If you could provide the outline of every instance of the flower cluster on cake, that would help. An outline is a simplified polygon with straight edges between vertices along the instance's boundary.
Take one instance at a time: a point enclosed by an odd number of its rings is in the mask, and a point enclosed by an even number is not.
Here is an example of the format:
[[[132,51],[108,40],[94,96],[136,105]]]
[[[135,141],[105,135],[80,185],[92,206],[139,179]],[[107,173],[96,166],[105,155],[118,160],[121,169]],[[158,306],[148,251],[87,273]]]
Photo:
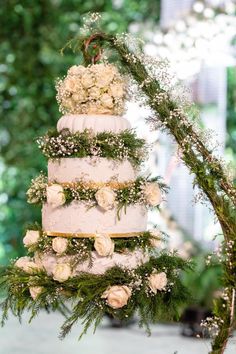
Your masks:
[[[27,193],[29,203],[42,204],[42,226],[32,225],[26,232],[23,242],[28,251],[28,256],[19,258],[5,271],[3,278],[9,295],[3,305],[4,317],[10,308],[19,317],[24,309],[31,309],[34,316],[40,308],[65,311],[65,301],[73,299],[76,303],[62,327],[62,336],[66,335],[77,319],[84,319],[85,329],[93,322],[97,325],[105,313],[124,320],[128,319],[138,310],[142,325],[177,313],[178,304],[187,295],[179,280],[179,271],[184,268],[184,263],[175,254],[171,254],[164,250],[163,234],[156,228],[147,231],[147,216],[149,208],[158,208],[162,201],[165,187],[160,178],[151,178],[141,174],[140,165],[145,159],[147,152],[145,141],[137,137],[128,120],[121,116],[127,94],[127,83],[114,65],[105,63],[95,64],[86,67],[81,65],[73,66],[69,69],[66,77],[56,82],[57,98],[62,116],[58,122],[57,129],[38,139],[38,144],[43,153],[48,159],[48,176],[42,174],[34,179]]]

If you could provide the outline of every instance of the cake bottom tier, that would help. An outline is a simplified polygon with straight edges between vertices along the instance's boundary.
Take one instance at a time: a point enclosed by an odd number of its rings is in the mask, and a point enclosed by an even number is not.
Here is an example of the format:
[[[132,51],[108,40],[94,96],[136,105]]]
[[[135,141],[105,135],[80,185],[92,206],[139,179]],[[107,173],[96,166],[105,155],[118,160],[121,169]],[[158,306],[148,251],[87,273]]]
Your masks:
[[[42,224],[43,230],[50,232],[67,233],[123,233],[142,232],[146,230],[147,224],[147,209],[141,205],[134,205],[126,207],[126,211],[122,209],[118,218],[116,207],[111,210],[105,211],[98,207],[93,207],[88,210],[88,206],[80,202],[75,201],[67,206],[63,206],[58,208],[54,208],[48,204],[44,204],[42,210]]]
[[[85,262],[76,264],[76,255],[70,256],[58,256],[54,254],[49,254],[37,253],[34,258],[35,262],[39,267],[44,268],[49,276],[53,275],[55,268],[57,264],[67,264],[71,265],[72,273],[72,277],[80,274],[81,273],[99,274],[103,274],[109,269],[115,266],[119,266],[123,267],[127,269],[134,269],[141,265],[149,260],[149,256],[141,250],[137,250],[133,252],[119,253],[115,253],[111,256],[107,257],[102,257],[98,255],[94,250],[91,255],[91,260],[86,260]]]

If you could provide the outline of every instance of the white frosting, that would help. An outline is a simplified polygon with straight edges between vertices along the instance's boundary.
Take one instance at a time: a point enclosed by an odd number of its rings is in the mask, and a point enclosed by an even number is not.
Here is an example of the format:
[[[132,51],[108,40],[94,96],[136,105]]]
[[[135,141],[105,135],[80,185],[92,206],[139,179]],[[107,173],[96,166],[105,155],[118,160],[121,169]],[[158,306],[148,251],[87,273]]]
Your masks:
[[[133,252],[129,252],[121,254],[115,252],[112,256],[106,257],[101,257],[94,251],[91,253],[92,257],[92,267],[88,260],[82,263],[76,265],[73,269],[73,276],[78,275],[83,272],[93,274],[104,274],[106,271],[108,269],[115,266],[121,266],[129,269],[133,269],[141,265],[149,260],[148,255],[139,250]],[[68,263],[72,264],[76,257],[77,256],[58,256],[54,254],[45,254],[41,253],[35,255],[35,263],[44,268],[48,275],[52,275],[53,272],[56,265],[60,263]]]
[[[107,158],[95,158],[88,157],[84,158],[63,158],[56,160],[48,160],[48,178],[49,182],[56,182],[60,183],[65,182],[74,182],[77,180],[83,179],[88,181],[92,180],[95,182],[107,182],[112,179],[116,179],[120,182],[122,182],[136,179],[137,174],[132,166],[129,161],[125,160],[121,162],[105,159]]]
[[[111,115],[79,115],[74,114],[72,115],[65,115],[60,118],[57,124],[57,129],[59,132],[65,128],[69,129],[71,133],[81,132],[87,129],[91,129],[95,134],[100,132],[107,131],[118,133],[127,129],[131,128],[129,121],[123,117]]]
[[[42,210],[42,226],[45,231],[72,233],[116,233],[139,232],[146,230],[147,220],[147,210],[144,206],[139,204],[128,206],[125,213],[124,209],[121,210],[120,219],[118,219],[116,208],[106,211],[103,210],[99,207],[93,207],[89,209],[85,204],[77,201],[74,201],[67,206],[55,208],[48,204],[44,204]]]

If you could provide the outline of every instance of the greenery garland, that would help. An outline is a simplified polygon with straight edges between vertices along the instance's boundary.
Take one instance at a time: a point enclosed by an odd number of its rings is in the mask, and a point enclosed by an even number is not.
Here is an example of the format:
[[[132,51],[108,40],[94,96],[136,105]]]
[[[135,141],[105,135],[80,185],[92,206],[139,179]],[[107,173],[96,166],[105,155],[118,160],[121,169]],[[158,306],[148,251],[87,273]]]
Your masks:
[[[67,128],[59,132],[56,130],[51,130],[44,136],[37,139],[38,146],[46,157],[53,159],[67,157],[76,157],[81,158],[90,156],[93,157],[102,157],[122,161],[125,159],[129,160],[134,166],[139,166],[144,161],[147,151],[144,139],[137,138],[136,134],[134,130],[126,130],[117,134],[110,132],[102,132],[95,135],[89,130],[86,130],[72,134]]]
[[[83,273],[78,276],[70,278],[63,282],[59,282],[50,277],[43,271],[32,270],[30,274],[13,265],[6,268],[1,271],[0,288],[7,291],[7,297],[1,305],[3,311],[2,322],[2,326],[4,324],[10,311],[21,320],[22,313],[26,310],[31,312],[31,320],[37,315],[40,309],[45,309],[48,311],[53,311],[58,310],[68,317],[61,328],[61,337],[63,338],[70,332],[71,328],[79,319],[83,320],[84,328],[80,337],[85,333],[89,327],[94,323],[94,331],[102,319],[105,313],[109,313],[116,318],[127,321],[138,311],[140,318],[140,326],[145,326],[149,334],[149,323],[156,322],[160,320],[178,319],[180,306],[189,299],[189,294],[185,287],[181,283],[179,272],[188,269],[190,265],[175,255],[163,253],[157,258],[153,257],[146,263],[133,270],[122,268],[117,266],[108,270],[102,275],[98,275]],[[103,296],[104,292],[111,287],[116,285],[129,287],[131,290],[131,296],[128,301],[127,305],[117,309],[112,308]],[[149,276],[153,273],[153,269],[157,272],[165,272],[168,281],[166,287],[156,293],[151,290],[149,283]],[[70,313],[64,304],[66,300],[73,300],[74,305]],[[33,299],[29,288],[40,289],[40,293]]]
[[[135,181],[130,181],[119,188],[110,188],[115,194],[115,200],[117,204],[117,209],[120,210],[127,207],[129,205],[138,203],[150,206],[146,198],[144,189],[147,183],[153,183],[157,182],[160,189],[165,194],[168,188],[161,180],[161,177],[147,178],[139,176]],[[97,206],[98,204],[96,197],[96,193],[101,189],[95,185],[94,187],[85,182],[82,180],[72,184],[72,186],[68,183],[63,185],[63,192],[65,199],[65,205],[69,204],[73,201],[78,201],[87,202],[90,207]],[[27,193],[28,198],[28,202],[34,204],[41,205],[47,201],[47,195],[46,191],[48,186],[48,182],[47,177],[43,174],[41,174],[31,181],[31,185]],[[60,186],[60,183],[56,182],[54,183]],[[105,185],[109,186],[109,182]]]
[[[157,246],[165,243],[167,235],[155,228],[152,230],[144,232],[138,236],[127,238],[113,238],[114,246],[114,251],[120,253],[127,251],[132,252],[138,249],[148,252],[154,250]],[[94,244],[94,238],[66,238],[67,242],[66,250],[62,253],[60,253],[60,256],[67,256],[76,255],[76,262],[79,263],[91,259],[91,252],[95,251]],[[39,236],[38,241],[34,243],[26,246],[28,249],[29,254],[33,254],[37,252],[45,254],[58,254],[53,248],[52,244],[55,237],[47,236],[47,234],[42,230],[40,226],[35,224],[28,227],[26,232],[29,230],[35,230],[39,231]]]

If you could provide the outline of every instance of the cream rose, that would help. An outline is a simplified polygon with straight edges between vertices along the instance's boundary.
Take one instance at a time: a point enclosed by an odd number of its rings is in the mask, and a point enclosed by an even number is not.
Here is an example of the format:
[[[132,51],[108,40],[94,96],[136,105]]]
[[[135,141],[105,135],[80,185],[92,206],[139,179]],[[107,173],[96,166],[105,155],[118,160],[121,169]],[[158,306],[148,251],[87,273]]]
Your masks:
[[[108,187],[104,187],[100,189],[95,193],[95,197],[99,206],[105,210],[109,210],[113,208],[114,206],[116,195],[114,191],[110,188]]]
[[[76,66],[78,65],[76,65],[72,66],[68,71],[68,74],[73,75],[80,75],[87,69],[84,66],[80,65]]]
[[[131,289],[128,287],[124,285],[117,285],[109,287],[104,293],[103,293],[101,297],[107,300],[107,304],[114,309],[118,309],[121,308],[126,305],[128,301],[131,296]]]
[[[60,263],[56,265],[53,271],[53,279],[59,282],[63,282],[67,280],[71,277],[72,273],[72,271],[70,265],[67,263]]]
[[[64,89],[67,91],[72,92],[72,93],[77,91],[78,87],[78,79],[74,77],[70,77],[70,76],[66,78],[63,83]]]
[[[96,234],[94,245],[94,247],[97,252],[100,256],[106,257],[112,255],[114,251],[114,243],[111,239],[107,234]]]
[[[63,254],[66,250],[68,246],[68,240],[65,238],[59,237],[57,237],[53,239],[52,243],[52,247],[54,251],[58,254]]]
[[[35,287],[30,287],[29,290],[30,294],[34,301],[35,300],[36,300],[39,295],[43,292],[44,288],[40,286],[33,286]]]
[[[124,94],[123,85],[124,84],[111,84],[110,87],[110,92],[113,97],[118,98],[122,98]]]
[[[78,92],[73,94],[72,97],[73,100],[75,104],[80,102],[84,102],[88,100],[88,97],[86,91],[82,89],[79,89]]]
[[[148,280],[149,286],[153,293],[157,294],[157,290],[161,291],[162,290],[166,287],[167,283],[167,279],[165,271],[160,273],[154,273],[149,276]]]
[[[36,230],[27,230],[25,237],[23,238],[23,242],[26,247],[30,246],[37,243],[40,237],[40,232]]]
[[[15,266],[22,269],[23,270],[28,273],[33,273],[34,271],[38,271],[42,269],[42,268],[33,261],[32,260],[31,258],[26,256],[27,257],[22,257],[18,259],[15,263]]]
[[[113,107],[113,100],[111,96],[109,94],[105,93],[100,97],[100,101],[102,105],[106,107],[111,108]]]
[[[143,190],[144,195],[148,204],[152,206],[156,206],[160,204],[162,200],[160,188],[156,182],[151,182],[146,184]]]
[[[101,96],[101,92],[99,88],[95,86],[93,87],[91,87],[89,91],[89,97],[92,99],[97,99]]]
[[[93,75],[92,75],[88,71],[84,73],[81,77],[81,83],[83,87],[87,89],[88,88],[92,87],[94,84],[94,79]]]
[[[160,231],[156,229],[152,229],[151,231],[150,229],[151,236],[152,236],[150,240],[150,242],[153,247],[160,248],[162,245],[162,239]]]
[[[58,207],[64,204],[66,200],[64,193],[63,187],[61,185],[57,184],[52,184],[51,186],[47,186],[47,191],[46,189],[47,197],[47,202],[54,207]]]
[[[94,103],[90,102],[90,103],[86,105],[85,113],[86,112],[88,114],[104,114],[111,113],[111,110],[97,103],[98,102]]]
[[[114,77],[115,72],[112,66],[103,65],[98,67],[97,67],[95,72],[96,78],[96,86],[102,88],[107,88],[109,84],[110,84]]]

